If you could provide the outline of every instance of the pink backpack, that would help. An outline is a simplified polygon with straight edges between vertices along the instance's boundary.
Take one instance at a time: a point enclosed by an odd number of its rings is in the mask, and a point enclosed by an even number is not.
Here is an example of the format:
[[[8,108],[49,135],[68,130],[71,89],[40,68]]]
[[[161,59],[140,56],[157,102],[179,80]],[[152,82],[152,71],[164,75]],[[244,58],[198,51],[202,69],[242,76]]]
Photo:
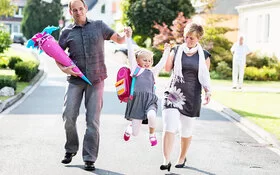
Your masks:
[[[129,98],[131,101],[133,97],[134,86],[137,74],[139,73],[140,69],[139,67],[136,68],[134,74],[133,73],[133,78],[130,76],[131,72],[129,68],[124,66],[125,67],[122,67],[118,70],[116,83],[115,84],[116,89],[118,98],[119,98],[120,102],[128,102]]]

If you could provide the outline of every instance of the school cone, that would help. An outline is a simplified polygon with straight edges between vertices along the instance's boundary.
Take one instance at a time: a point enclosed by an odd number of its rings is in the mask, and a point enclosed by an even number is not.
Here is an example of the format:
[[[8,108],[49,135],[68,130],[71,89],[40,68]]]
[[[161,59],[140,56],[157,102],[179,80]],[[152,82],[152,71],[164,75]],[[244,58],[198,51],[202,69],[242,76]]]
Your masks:
[[[54,59],[59,63],[65,66],[70,66],[74,65],[75,67],[71,69],[75,72],[80,73],[78,76],[84,80],[86,82],[91,85],[93,84],[88,80],[88,79],[80,70],[74,63],[70,58],[59,45],[52,35],[49,34],[53,31],[49,32],[45,31],[46,28],[45,28],[42,33],[39,33],[35,35],[29,40],[28,39],[27,47],[38,47],[42,50],[48,55]]]

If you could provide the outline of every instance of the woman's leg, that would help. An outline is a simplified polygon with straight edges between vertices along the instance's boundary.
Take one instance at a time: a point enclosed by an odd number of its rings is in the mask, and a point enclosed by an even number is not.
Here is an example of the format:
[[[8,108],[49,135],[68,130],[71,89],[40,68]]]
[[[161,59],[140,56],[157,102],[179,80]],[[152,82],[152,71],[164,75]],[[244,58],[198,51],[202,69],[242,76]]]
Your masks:
[[[180,120],[180,114],[178,110],[173,108],[171,109],[165,109],[162,111],[163,119],[163,157],[164,155],[163,165],[167,165],[170,161],[170,157],[172,152],[175,138],[175,134],[177,130],[178,131]]]
[[[180,116],[181,126],[181,142],[180,155],[178,159],[177,164],[183,164],[185,160],[187,153],[188,150],[190,146],[192,138],[192,134],[195,124],[195,122],[196,118],[192,117],[190,117],[182,115]]]

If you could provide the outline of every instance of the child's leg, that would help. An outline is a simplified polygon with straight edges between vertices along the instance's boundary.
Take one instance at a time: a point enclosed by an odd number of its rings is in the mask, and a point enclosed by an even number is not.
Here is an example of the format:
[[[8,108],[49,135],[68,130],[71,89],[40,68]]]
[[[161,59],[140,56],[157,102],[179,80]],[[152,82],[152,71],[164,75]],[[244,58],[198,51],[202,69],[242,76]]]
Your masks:
[[[149,110],[147,114],[148,121],[149,131],[150,134],[154,134],[156,126],[156,111],[152,110]]]
[[[148,121],[149,131],[149,141],[150,139],[151,146],[153,146],[157,145],[157,141],[155,133],[156,123],[156,111],[154,110],[149,110],[147,114]]]
[[[134,119],[132,119],[131,123],[128,125],[125,131],[124,136],[124,140],[127,141],[129,140],[131,135],[136,136],[139,134],[140,129],[142,122],[142,120]]]
[[[136,119],[132,119],[132,124],[131,122],[132,126],[132,134],[133,136],[137,136],[138,135],[142,124],[142,120]]]

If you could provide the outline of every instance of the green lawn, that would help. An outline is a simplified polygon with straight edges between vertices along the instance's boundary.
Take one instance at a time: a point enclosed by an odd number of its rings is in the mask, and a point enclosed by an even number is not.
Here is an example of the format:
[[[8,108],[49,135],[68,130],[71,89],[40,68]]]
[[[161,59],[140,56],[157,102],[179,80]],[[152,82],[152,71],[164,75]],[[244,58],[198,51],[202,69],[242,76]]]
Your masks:
[[[251,92],[223,91],[213,91],[213,99],[218,102],[230,108],[234,111],[242,116],[247,118],[266,130],[267,131],[275,135],[280,140],[280,114],[279,105],[280,93]],[[280,82],[264,82],[246,81],[244,85],[245,86],[267,87],[280,88]],[[218,85],[230,86],[232,81],[223,80],[212,80],[213,85]]]
[[[21,58],[22,60],[26,61],[30,60],[37,61],[36,57],[30,52],[26,52],[13,49],[14,48],[9,48],[9,49],[0,55],[3,56],[3,58],[8,58],[12,56],[17,56]],[[31,83],[25,82],[17,82],[17,88],[15,93],[17,94],[22,91],[24,91],[22,90],[30,84]],[[0,69],[0,75],[14,75],[15,73],[15,71],[14,70],[6,69]],[[0,100],[5,100],[9,98],[10,97],[0,96]]]

